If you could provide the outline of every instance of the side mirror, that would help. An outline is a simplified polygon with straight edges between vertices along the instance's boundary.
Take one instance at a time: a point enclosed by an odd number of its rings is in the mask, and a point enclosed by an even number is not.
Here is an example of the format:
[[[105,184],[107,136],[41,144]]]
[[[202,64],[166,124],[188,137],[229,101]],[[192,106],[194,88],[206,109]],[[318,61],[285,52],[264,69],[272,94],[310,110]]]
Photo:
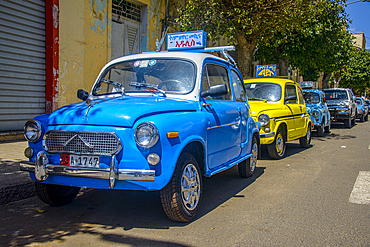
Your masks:
[[[215,96],[222,96],[227,94],[228,92],[227,85],[225,84],[221,84],[219,85],[215,85],[210,87],[209,90],[202,92],[201,93],[201,97],[204,98],[208,96],[214,97]]]
[[[289,96],[285,98],[285,102],[286,104],[290,102],[288,101],[297,101],[297,96]]]
[[[77,92],[77,97],[82,100],[85,101],[86,101],[87,97],[88,99],[89,93],[82,89],[79,89]]]

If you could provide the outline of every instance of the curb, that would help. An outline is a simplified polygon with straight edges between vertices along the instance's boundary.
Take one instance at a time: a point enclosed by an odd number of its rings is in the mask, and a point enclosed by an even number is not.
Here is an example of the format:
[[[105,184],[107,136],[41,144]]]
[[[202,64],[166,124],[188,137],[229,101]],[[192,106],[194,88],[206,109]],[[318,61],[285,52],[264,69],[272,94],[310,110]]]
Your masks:
[[[0,205],[4,205],[17,201],[36,196],[36,193],[33,180],[25,183],[0,188]]]

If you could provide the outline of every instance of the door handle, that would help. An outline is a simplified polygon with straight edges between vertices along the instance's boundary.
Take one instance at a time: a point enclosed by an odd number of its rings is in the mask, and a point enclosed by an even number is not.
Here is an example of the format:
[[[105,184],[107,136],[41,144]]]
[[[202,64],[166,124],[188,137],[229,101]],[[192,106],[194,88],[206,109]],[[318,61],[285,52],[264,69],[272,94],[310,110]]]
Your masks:
[[[206,103],[202,103],[203,108],[204,107],[208,106],[212,106],[212,104]]]

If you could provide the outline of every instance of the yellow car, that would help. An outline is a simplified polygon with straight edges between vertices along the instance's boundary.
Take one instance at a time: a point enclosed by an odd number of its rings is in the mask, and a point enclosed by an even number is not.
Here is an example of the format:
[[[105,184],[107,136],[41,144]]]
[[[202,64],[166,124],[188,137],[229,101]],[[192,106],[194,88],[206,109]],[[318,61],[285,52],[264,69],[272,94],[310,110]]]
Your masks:
[[[260,137],[260,143],[267,146],[269,155],[272,159],[279,159],[284,157],[286,149],[286,142],[299,139],[300,147],[310,147],[311,139],[311,121],[310,116],[307,112],[302,90],[299,84],[291,80],[279,78],[264,77],[244,80],[250,108],[250,113],[254,120],[261,124]]]

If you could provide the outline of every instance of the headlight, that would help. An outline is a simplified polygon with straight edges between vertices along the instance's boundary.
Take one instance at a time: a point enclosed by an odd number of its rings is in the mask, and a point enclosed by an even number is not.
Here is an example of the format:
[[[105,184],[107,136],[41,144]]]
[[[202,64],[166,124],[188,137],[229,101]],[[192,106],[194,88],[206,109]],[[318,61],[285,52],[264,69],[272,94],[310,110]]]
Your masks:
[[[312,114],[315,118],[318,117],[319,117],[319,112],[315,110],[312,112]]]
[[[258,118],[258,122],[262,125],[260,126],[265,126],[269,123],[270,119],[268,115],[266,114],[261,114]]]
[[[155,145],[158,140],[159,136],[157,128],[152,124],[148,122],[146,122],[138,125],[138,126],[135,130],[134,136],[136,143],[140,146],[145,148],[149,148]]]
[[[24,135],[27,140],[31,142],[36,142],[40,137],[42,133],[42,129],[41,124],[39,121],[35,120],[29,120],[31,121],[27,121],[24,127]]]

